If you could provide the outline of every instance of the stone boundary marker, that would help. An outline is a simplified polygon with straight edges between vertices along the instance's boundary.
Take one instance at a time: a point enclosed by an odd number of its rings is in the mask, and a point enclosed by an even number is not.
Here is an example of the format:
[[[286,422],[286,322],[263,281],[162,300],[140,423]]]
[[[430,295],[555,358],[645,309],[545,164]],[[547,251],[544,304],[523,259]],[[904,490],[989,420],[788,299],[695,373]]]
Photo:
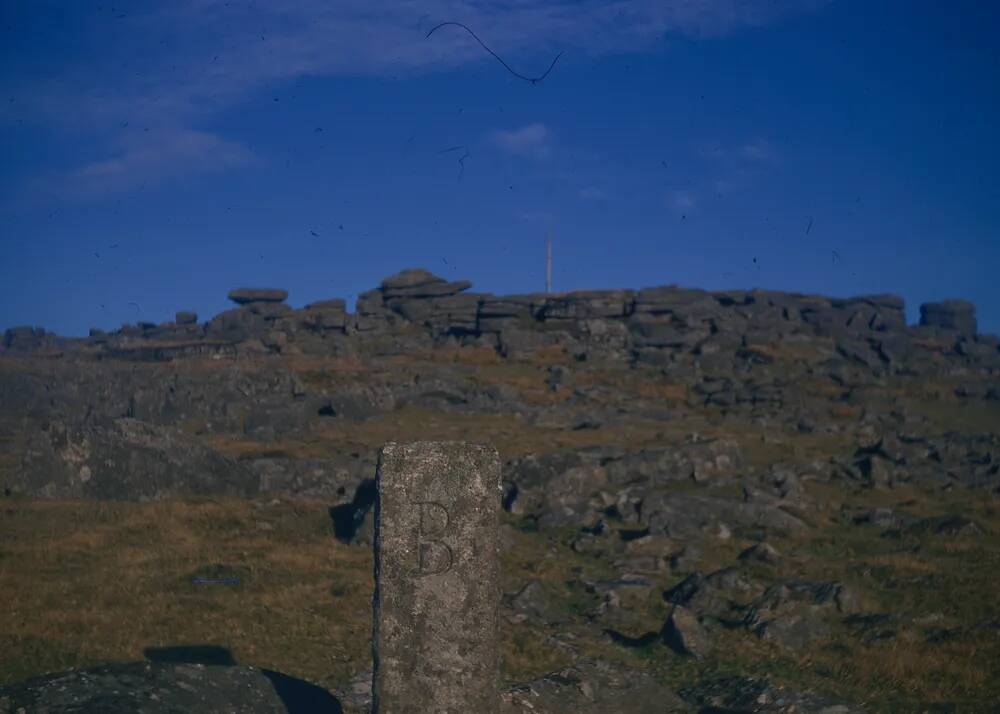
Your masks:
[[[499,710],[498,684],[499,674],[499,512],[501,497],[500,459],[495,447],[457,442],[387,443],[380,452],[376,476],[375,527],[375,579],[373,645],[374,669],[372,714],[496,714]]]

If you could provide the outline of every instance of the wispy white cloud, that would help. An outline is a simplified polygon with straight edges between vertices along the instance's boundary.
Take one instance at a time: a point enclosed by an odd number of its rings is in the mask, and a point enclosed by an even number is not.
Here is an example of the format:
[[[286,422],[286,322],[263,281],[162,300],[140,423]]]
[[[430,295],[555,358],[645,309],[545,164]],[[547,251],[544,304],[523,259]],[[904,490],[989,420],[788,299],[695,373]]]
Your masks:
[[[18,111],[28,107],[75,124],[91,115],[167,123],[211,113],[268,84],[307,75],[408,75],[451,69],[471,63],[494,63],[499,74],[506,71],[461,28],[444,26],[428,39],[427,31],[444,20],[461,20],[510,63],[530,74],[545,69],[554,52],[597,55],[626,50],[634,52],[657,47],[666,35],[713,36],[771,22],[791,13],[818,8],[833,0],[520,0],[513,2],[497,0],[350,0],[285,0],[280,3],[239,3],[222,0],[179,0],[154,5],[148,13],[133,11],[123,19],[93,15],[94,44],[108,48],[92,59],[85,59],[52,78],[33,77],[21,86]],[[81,111],[67,114],[67,101]]]
[[[711,163],[715,178],[705,184],[703,190],[718,197],[725,197],[753,186],[763,173],[772,171],[780,165],[780,155],[776,146],[770,141],[764,138],[757,138],[741,143],[737,142],[731,143],[717,141],[705,145],[699,149],[700,155]]]
[[[250,150],[239,144],[210,133],[186,129],[162,129],[134,131],[122,136],[117,142],[117,148],[109,158],[95,161],[73,169],[37,177],[34,186],[42,192],[61,199],[84,199],[110,194],[144,185],[151,185],[192,171],[203,172],[222,171],[256,164],[260,161]]]
[[[580,189],[579,194],[580,198],[587,200],[604,200],[608,198],[607,192],[595,186],[588,186]]]
[[[777,160],[777,154],[772,144],[763,139],[757,139],[740,147],[739,153],[742,158],[748,162],[761,163],[772,162]]]
[[[725,147],[721,141],[716,141],[716,142],[704,145],[698,150],[701,156],[714,160],[723,160],[729,157],[730,151]]]
[[[712,181],[712,188],[715,193],[720,196],[726,196],[734,189],[734,183],[732,179],[722,178]]]
[[[120,155],[123,123],[171,132],[180,138],[219,112],[232,107],[257,92],[303,76],[411,76],[452,69],[475,63],[494,63],[499,75],[507,72],[460,27],[443,27],[428,38],[427,31],[442,21],[458,20],[468,25],[508,63],[529,75],[542,72],[556,51],[564,51],[563,65],[579,54],[594,56],[623,51],[637,52],[656,48],[669,35],[699,37],[723,35],[773,22],[786,15],[820,8],[833,0],[387,0],[285,0],[273,3],[239,3],[222,0],[175,0],[122,14],[95,6],[80,24],[88,29],[87,45],[101,50],[67,63],[62,72],[19,72],[18,79],[0,79],[2,94],[16,100],[0,105],[0,123],[17,119],[89,132],[110,151],[107,160],[78,170],[83,174],[151,176],[156,166],[166,174],[180,170],[183,156],[193,171],[210,167],[197,152],[180,153],[175,161],[154,161],[141,151],[126,159]],[[506,139],[510,151],[519,144],[535,156],[547,153],[545,139],[531,138],[538,128]],[[220,138],[216,150],[227,156],[225,140]]]
[[[520,210],[516,215],[520,220],[532,223],[553,223],[556,219],[555,214],[546,211],[532,210]]]
[[[694,192],[687,190],[673,190],[668,192],[667,199],[668,206],[678,213],[686,213],[691,211],[697,206],[697,196]]]
[[[492,141],[503,150],[512,154],[537,158],[546,158],[551,152],[551,133],[545,125],[540,123],[533,123],[514,130],[501,130],[494,132],[491,136]]]

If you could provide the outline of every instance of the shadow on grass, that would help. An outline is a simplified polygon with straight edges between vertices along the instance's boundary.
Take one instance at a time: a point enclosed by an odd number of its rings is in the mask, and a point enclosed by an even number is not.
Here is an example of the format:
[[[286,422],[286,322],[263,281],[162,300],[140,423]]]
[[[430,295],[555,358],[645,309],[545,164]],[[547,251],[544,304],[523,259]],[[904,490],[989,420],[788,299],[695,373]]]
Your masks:
[[[376,487],[374,479],[366,479],[358,486],[351,503],[334,506],[329,508],[328,512],[333,525],[335,537],[342,542],[351,544],[363,524],[365,516],[374,504],[376,493]]]

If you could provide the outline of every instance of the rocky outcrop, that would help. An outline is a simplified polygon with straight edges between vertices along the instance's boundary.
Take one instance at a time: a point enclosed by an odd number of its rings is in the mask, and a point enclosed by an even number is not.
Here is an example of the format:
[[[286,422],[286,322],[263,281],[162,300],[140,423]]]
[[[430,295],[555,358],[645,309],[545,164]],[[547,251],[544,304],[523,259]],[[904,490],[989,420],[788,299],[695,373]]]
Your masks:
[[[578,360],[654,365],[675,370],[697,369],[708,372],[731,372],[747,361],[770,363],[783,352],[813,356],[817,360],[832,355],[875,375],[938,372],[971,367],[1000,369],[1000,340],[977,332],[973,305],[960,299],[922,305],[920,326],[905,325],[902,299],[891,294],[838,298],[760,290],[711,292],[672,285],[631,290],[586,290],[553,294],[497,295],[469,292],[470,281],[448,281],[424,269],[410,268],[383,279],[377,288],[359,294],[353,315],[341,299],[328,299],[296,309],[286,305],[287,290],[264,288],[236,288],[228,296],[240,307],[220,313],[199,327],[195,313],[178,312],[173,323],[125,325],[111,332],[95,328],[85,339],[60,338],[39,328],[21,327],[6,330],[2,351],[15,355],[42,351],[141,360],[167,360],[208,353],[231,354],[394,355],[441,346],[476,346],[492,348],[502,357],[521,360],[541,349],[560,349]]]
[[[830,424],[829,413],[851,408],[884,379],[940,380],[959,400],[991,404],[1000,398],[1000,339],[975,333],[972,306],[959,300],[925,305],[923,325],[906,326],[901,298],[886,294],[840,299],[760,290],[711,292],[672,285],[639,289],[497,295],[471,292],[469,281],[448,281],[423,269],[406,269],[359,296],[353,314],[342,299],[321,300],[296,309],[286,304],[284,290],[239,288],[230,295],[240,304],[199,324],[194,313],[179,312],[173,322],[128,324],[114,331],[93,330],[88,338],[62,338],[32,326],[6,330],[0,350],[13,368],[0,372],[0,396],[7,413],[28,419],[13,430],[41,439],[43,421],[64,425],[69,433],[89,434],[98,443],[114,442],[114,420],[132,419],[155,428],[189,428],[172,440],[226,434],[264,445],[343,424],[361,422],[405,408],[498,415],[515,413],[533,428],[599,432],[629,419],[668,420],[676,409],[706,409],[764,427],[786,423],[797,432],[831,438],[840,427]],[[664,536],[679,536],[698,529],[794,531],[801,526],[780,486],[763,482],[743,483],[746,500],[734,504],[707,492],[671,492],[675,484],[720,484],[741,478],[742,454],[730,443],[701,439],[624,453],[606,446],[529,456],[508,465],[507,509],[547,525],[592,522],[609,515]],[[966,484],[990,490],[1000,487],[1000,473],[992,444],[963,444],[957,434],[926,442],[908,440],[905,424],[879,423],[886,438],[882,448],[869,443],[833,456],[817,470],[821,477],[867,488],[890,488],[902,483]],[[280,356],[349,357],[358,364],[457,346],[484,348],[501,360],[541,359],[546,395],[525,393],[509,384],[480,382],[452,369],[410,376],[394,367],[367,385],[339,379],[322,386],[306,384]],[[330,497],[343,486],[348,496],[366,475],[350,450],[298,458],[262,446],[245,459],[243,477],[268,489]],[[28,493],[90,493],[58,466],[52,479],[38,473],[56,451],[41,444],[31,464],[21,459],[27,447],[17,442],[18,470],[5,473],[9,487]],[[593,369],[617,370],[622,379],[658,373],[642,395],[575,377]],[[172,362],[167,372],[147,372],[149,362]],[[45,370],[26,368],[44,357]]]
[[[707,679],[734,640],[793,662],[850,637],[869,643],[915,633],[911,614],[867,611],[859,603],[882,601],[876,587],[905,587],[909,574],[844,554],[839,544],[870,537],[890,563],[918,562],[913,587],[945,587],[946,579],[924,579],[922,562],[940,552],[975,554],[995,539],[997,526],[985,506],[962,511],[960,497],[977,504],[1000,494],[1000,437],[992,426],[1000,393],[1000,339],[975,332],[971,308],[950,302],[924,310],[923,325],[906,326],[901,299],[887,294],[840,299],[766,291],[706,291],[677,287],[503,296],[472,292],[469,285],[413,268],[360,295],[353,313],[337,298],[294,308],[282,301],[251,299],[206,321],[178,313],[173,322],[145,322],[70,340],[30,327],[6,332],[0,366],[0,484],[9,495],[60,498],[153,500],[176,494],[288,495],[322,500],[332,538],[359,548],[373,543],[374,452],[384,440],[434,437],[491,440],[511,450],[504,465],[504,550],[514,554],[531,542],[524,568],[505,584],[502,614],[516,637],[529,630],[547,639],[528,643],[532,649],[566,653],[552,672],[504,691],[508,711],[789,711],[855,711],[816,695],[745,677]],[[637,670],[577,658],[586,636],[601,647],[639,647],[693,674],[676,690]],[[370,675],[363,672],[336,696],[361,711],[370,703]],[[981,631],[975,621],[948,620],[926,635],[927,644]],[[807,568],[819,545],[849,569]],[[0,703],[34,702],[9,687],[0,691]],[[246,686],[268,702],[263,680],[254,675]],[[147,674],[128,671],[140,692]],[[550,634],[561,630],[580,638],[563,640]]]
[[[15,354],[20,353],[27,353],[44,349],[53,346],[55,336],[47,332],[43,327],[19,326],[7,329],[4,334],[2,344],[4,350]]]

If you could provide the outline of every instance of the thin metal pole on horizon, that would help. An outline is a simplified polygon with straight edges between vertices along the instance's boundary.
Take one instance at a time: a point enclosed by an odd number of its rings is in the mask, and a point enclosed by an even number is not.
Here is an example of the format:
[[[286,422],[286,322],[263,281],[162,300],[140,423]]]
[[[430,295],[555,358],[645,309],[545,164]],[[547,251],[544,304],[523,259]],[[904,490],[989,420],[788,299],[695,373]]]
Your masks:
[[[550,236],[547,236],[547,247],[546,270],[546,293],[551,293],[552,287],[552,241]]]

